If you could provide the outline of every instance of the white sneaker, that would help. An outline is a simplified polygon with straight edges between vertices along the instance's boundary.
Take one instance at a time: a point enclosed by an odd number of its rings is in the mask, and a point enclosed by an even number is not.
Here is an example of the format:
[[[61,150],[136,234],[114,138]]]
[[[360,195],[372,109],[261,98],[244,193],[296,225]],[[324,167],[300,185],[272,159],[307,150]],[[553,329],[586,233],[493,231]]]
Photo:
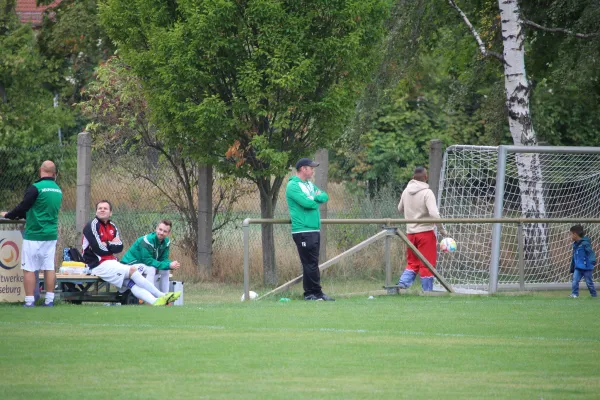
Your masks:
[[[568,297],[571,298],[578,298],[578,295],[572,294]]]

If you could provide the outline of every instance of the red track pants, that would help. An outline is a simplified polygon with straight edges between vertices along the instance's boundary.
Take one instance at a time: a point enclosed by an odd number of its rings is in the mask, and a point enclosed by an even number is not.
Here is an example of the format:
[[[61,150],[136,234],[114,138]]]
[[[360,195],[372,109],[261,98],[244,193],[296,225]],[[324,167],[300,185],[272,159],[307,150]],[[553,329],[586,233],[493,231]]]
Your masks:
[[[434,230],[411,234],[406,234],[408,238],[430,263],[435,267],[437,259],[437,241]],[[429,269],[424,265],[410,248],[407,248],[407,265],[406,269],[414,272],[420,274],[421,277],[433,277],[433,275]]]

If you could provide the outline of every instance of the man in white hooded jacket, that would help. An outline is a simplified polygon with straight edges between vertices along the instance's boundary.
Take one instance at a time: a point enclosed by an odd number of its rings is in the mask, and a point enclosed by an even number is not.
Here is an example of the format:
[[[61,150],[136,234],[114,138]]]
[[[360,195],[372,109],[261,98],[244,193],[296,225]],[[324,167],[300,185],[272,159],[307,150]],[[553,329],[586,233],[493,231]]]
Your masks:
[[[399,212],[404,214],[404,219],[440,218],[434,194],[427,183],[427,170],[423,167],[417,167],[414,171],[413,178],[402,193],[398,208]],[[437,241],[434,229],[434,224],[424,223],[422,224],[407,224],[407,237],[431,264],[435,268],[437,257]],[[409,288],[413,283],[417,274],[420,274],[423,291],[432,291],[434,277],[431,271],[424,265],[410,248],[407,248],[407,265],[399,280],[397,285],[403,288]],[[440,234],[445,236],[446,232],[440,224],[438,224]]]

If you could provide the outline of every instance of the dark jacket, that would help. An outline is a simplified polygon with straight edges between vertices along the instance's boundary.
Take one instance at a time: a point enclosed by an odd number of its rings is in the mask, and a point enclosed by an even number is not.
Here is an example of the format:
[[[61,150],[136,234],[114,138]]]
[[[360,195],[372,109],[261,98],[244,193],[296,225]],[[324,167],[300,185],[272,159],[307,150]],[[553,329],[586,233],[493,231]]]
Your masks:
[[[117,243],[107,243],[120,236],[118,229],[110,220],[104,223],[96,217],[85,225],[83,232],[83,255],[84,261],[88,266],[91,269],[97,266],[101,263],[108,260],[117,260],[114,254],[120,253],[123,249],[123,245],[121,241]]]
[[[588,270],[592,270],[596,263],[596,256],[594,251],[591,246],[589,238],[585,237],[580,240],[573,243],[572,257],[571,262],[571,266],[570,270],[573,274],[575,269]]]

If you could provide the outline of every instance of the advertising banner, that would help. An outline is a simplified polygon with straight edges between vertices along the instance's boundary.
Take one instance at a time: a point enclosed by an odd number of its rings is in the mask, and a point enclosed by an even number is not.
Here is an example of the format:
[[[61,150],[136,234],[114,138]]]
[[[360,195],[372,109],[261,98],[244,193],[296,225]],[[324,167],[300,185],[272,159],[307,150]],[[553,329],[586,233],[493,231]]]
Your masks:
[[[0,230],[0,302],[23,302],[25,297],[23,282],[23,275],[21,265],[22,233],[19,231],[10,231]]]

